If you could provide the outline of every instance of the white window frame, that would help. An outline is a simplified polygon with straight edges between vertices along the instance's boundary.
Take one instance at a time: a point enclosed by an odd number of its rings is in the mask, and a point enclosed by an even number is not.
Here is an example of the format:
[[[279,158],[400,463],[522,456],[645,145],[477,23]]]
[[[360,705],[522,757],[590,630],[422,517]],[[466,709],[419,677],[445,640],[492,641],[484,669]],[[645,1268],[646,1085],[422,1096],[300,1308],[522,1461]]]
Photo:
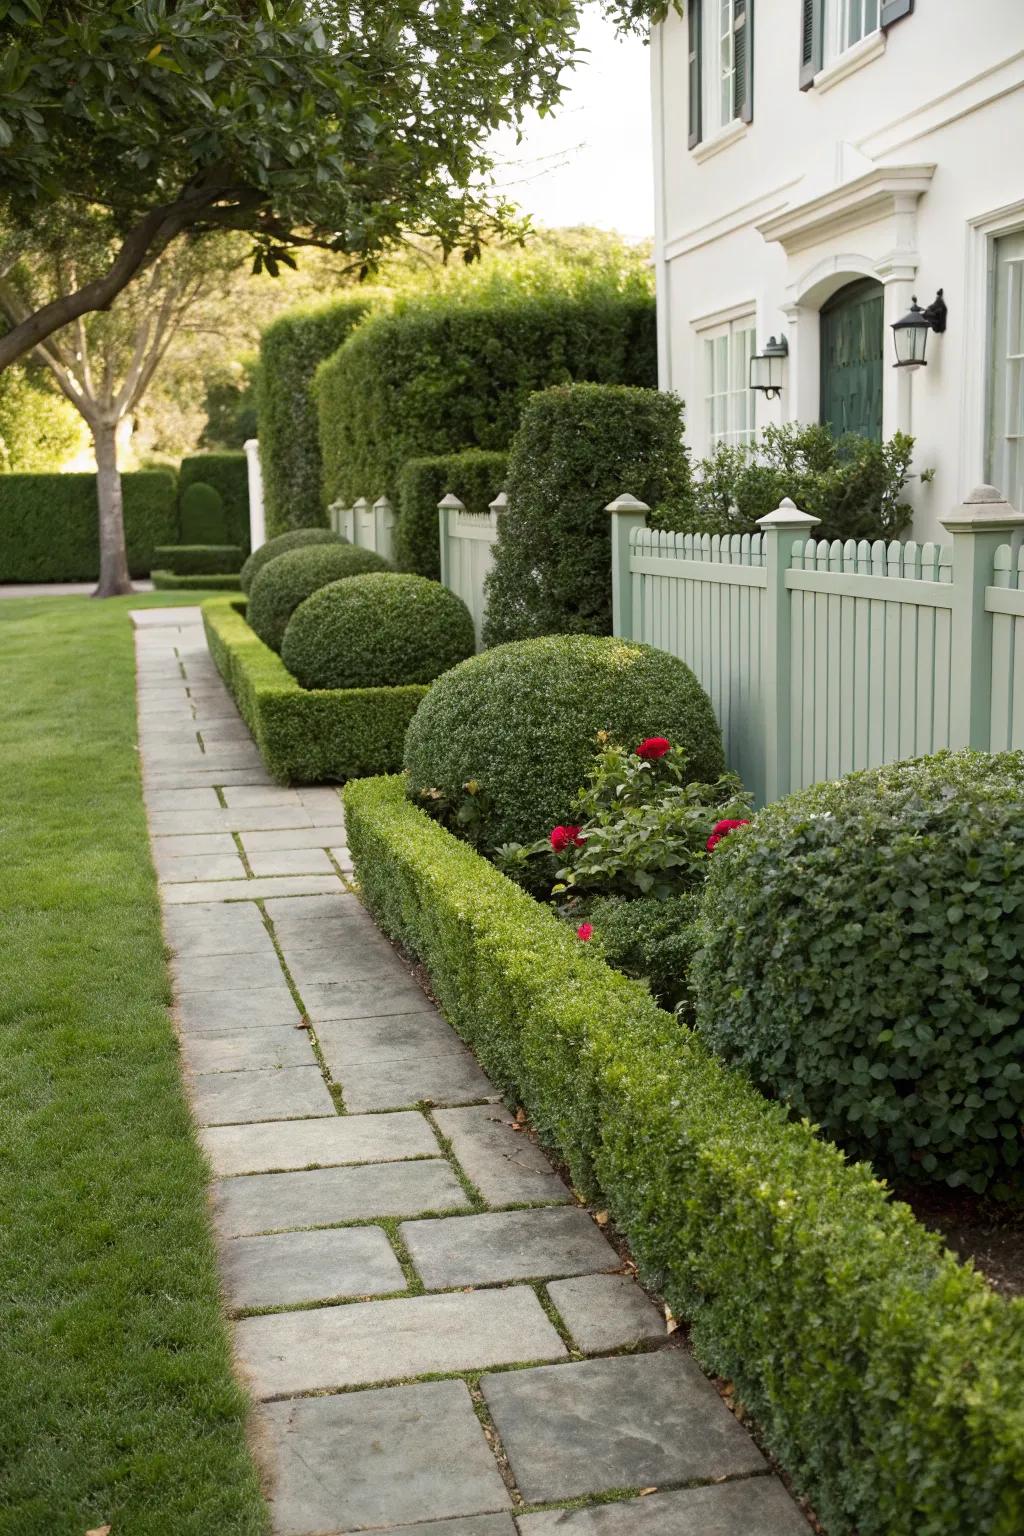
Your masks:
[[[697,331],[702,387],[704,442],[706,451],[710,452],[721,442],[734,446],[753,441],[756,433],[755,394],[749,387],[749,360],[756,348],[756,307],[752,305],[749,310],[743,310],[715,323],[702,325]]]
[[[825,69],[850,50],[860,46],[880,32],[881,0],[824,0],[823,62]]]
[[[1003,230],[992,239],[987,335],[988,339],[984,434],[985,475],[1019,511],[1024,503],[1024,229]],[[1015,240],[1021,251],[1009,259],[1007,306],[1003,335],[997,334],[998,314],[999,240]],[[997,414],[1004,427],[997,444],[995,437]],[[997,411],[997,390],[1003,396]]]
[[[732,124],[735,114],[736,86],[735,55],[735,0],[703,0],[701,39],[703,57],[701,63],[701,107],[702,137],[706,140],[720,134]]]

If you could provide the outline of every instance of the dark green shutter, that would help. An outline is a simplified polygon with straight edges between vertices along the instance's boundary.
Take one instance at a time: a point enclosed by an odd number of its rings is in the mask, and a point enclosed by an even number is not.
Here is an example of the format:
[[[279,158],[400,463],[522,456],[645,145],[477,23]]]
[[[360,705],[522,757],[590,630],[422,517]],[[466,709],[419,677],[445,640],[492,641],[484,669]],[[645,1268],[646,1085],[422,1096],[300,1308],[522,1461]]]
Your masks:
[[[912,13],[914,9],[914,0],[882,0],[880,16],[880,26],[884,29]]]
[[[735,95],[734,116],[749,124],[753,119],[753,16],[754,0],[734,0],[734,45]]]
[[[688,145],[691,149],[701,142],[702,133],[702,0],[689,0],[688,11],[689,64],[688,77],[689,103],[689,132]]]
[[[800,67],[799,82],[802,91],[811,87],[815,76],[822,68],[823,48],[822,36],[824,0],[803,0]]]

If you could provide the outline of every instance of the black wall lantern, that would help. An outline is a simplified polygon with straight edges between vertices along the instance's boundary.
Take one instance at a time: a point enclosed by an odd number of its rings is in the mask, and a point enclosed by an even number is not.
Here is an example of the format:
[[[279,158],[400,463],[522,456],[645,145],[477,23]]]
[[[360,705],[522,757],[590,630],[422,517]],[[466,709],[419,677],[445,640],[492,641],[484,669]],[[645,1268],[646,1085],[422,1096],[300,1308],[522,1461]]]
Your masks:
[[[789,351],[788,342],[785,336],[781,336],[778,340],[772,335],[761,354],[756,354],[751,357],[749,383],[751,389],[762,392],[767,400],[775,398],[781,394],[784,363]]]
[[[940,334],[946,331],[947,309],[943,296],[943,290],[939,289],[933,303],[923,310],[913,296],[910,310],[903,318],[892,325],[897,361],[894,366],[898,368],[916,369],[927,365],[926,353],[928,332],[932,330]]]

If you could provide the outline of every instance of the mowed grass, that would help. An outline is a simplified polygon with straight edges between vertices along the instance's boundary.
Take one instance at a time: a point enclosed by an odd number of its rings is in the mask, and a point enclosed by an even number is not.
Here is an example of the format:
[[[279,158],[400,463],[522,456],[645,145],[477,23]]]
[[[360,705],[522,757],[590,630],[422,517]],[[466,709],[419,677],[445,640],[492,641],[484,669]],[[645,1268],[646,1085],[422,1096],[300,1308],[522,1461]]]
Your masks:
[[[246,1400],[233,1379],[206,1208],[206,1175],[183,1096],[177,1047],[168,1014],[169,986],[142,802],[136,746],[133,643],[128,608],[197,599],[163,593],[101,602],[77,598],[0,600],[0,1530],[6,1536],[75,1536],[110,1523],[113,1536],[230,1536],[267,1530],[267,1515],[245,1439]]]

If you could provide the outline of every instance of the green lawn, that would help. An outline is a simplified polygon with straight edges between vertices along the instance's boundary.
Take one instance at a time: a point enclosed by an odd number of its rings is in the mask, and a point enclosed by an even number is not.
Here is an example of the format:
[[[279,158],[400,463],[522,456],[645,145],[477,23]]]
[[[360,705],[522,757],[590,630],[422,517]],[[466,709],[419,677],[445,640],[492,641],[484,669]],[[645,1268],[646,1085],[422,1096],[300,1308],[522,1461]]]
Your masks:
[[[182,1092],[153,870],[150,864],[135,744],[134,667],[129,607],[196,600],[196,594],[159,594],[99,602],[76,598],[0,601],[0,1294],[0,1531],[5,1536],[79,1536],[109,1522],[115,1536],[231,1536],[267,1530],[266,1512],[245,1440],[246,1399],[233,1381],[206,1212],[205,1175]]]

